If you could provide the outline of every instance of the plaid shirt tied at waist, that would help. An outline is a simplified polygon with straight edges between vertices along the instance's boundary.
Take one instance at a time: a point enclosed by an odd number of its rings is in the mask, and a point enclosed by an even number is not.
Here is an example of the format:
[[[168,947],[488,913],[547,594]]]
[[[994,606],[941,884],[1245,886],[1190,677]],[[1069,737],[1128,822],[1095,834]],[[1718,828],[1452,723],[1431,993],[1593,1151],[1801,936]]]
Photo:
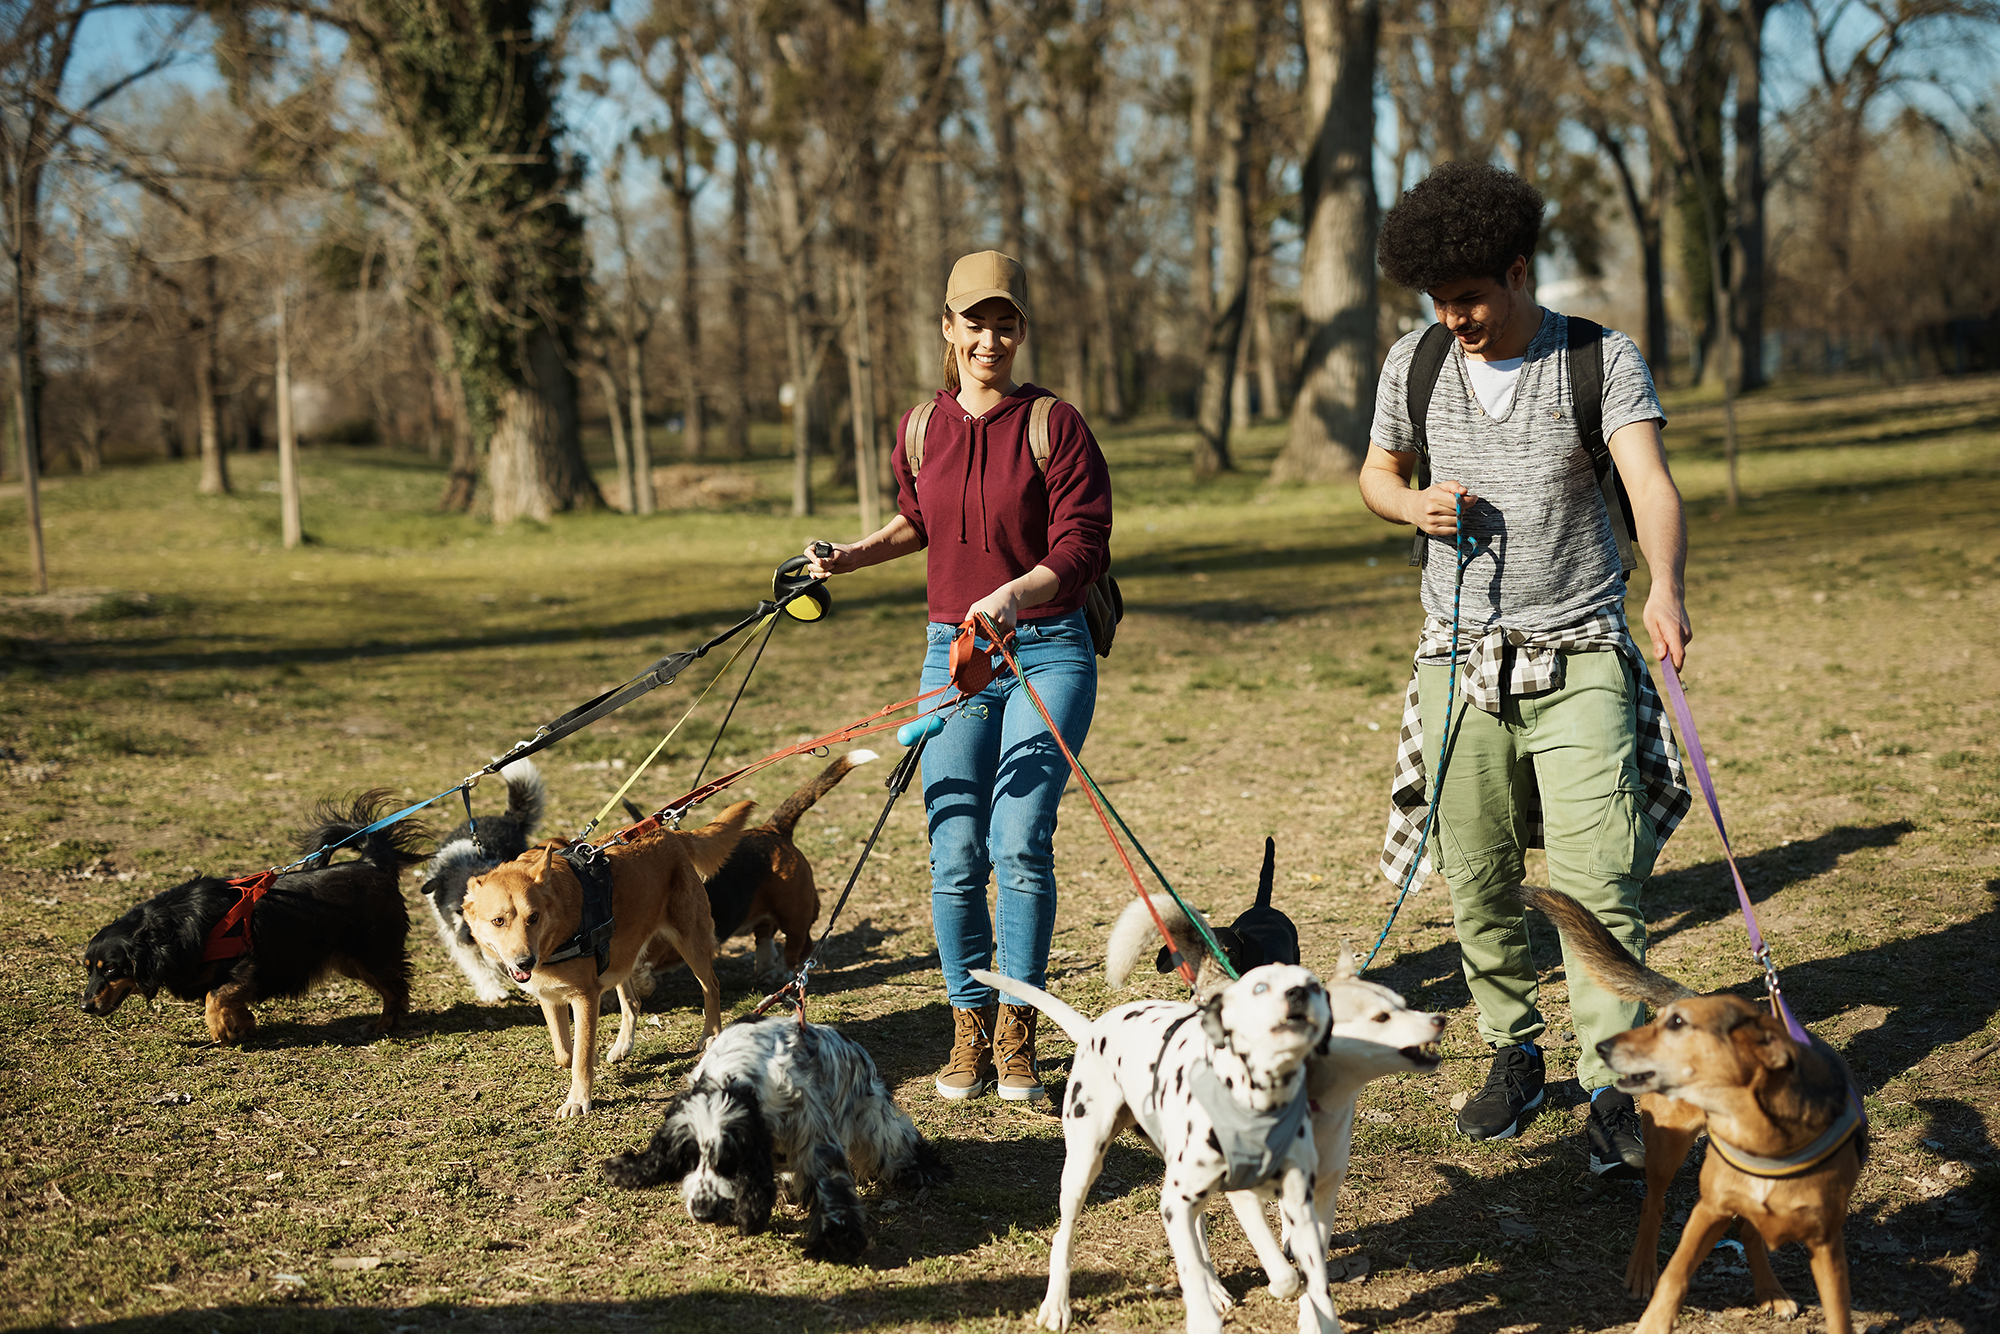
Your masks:
[[[1614,605],[1571,627],[1538,635],[1496,626],[1474,641],[1461,635],[1460,691],[1467,704],[1497,716],[1506,697],[1536,695],[1564,686],[1564,653],[1617,651],[1631,664],[1636,685],[1637,766],[1647,799],[1645,814],[1654,827],[1657,844],[1663,845],[1690,808],[1691,801],[1670,719],[1631,634],[1622,607]],[[1406,693],[1391,791],[1391,811],[1379,870],[1391,882],[1400,886],[1416,865],[1419,880],[1432,870],[1422,833],[1429,804],[1425,764],[1425,747],[1416,665],[1449,662],[1452,648],[1451,620],[1433,616],[1426,619]],[[1529,847],[1544,847],[1544,827],[1538,792],[1526,793]]]

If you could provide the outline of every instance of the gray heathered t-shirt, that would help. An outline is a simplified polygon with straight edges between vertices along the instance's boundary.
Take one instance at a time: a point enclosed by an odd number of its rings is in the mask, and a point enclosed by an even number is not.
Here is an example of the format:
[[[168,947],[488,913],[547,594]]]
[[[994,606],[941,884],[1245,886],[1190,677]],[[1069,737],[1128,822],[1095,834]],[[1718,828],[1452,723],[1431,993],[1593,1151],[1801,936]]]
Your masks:
[[[1454,339],[1433,394],[1426,423],[1432,482],[1459,481],[1480,500],[1463,519],[1472,553],[1465,575],[1460,611],[1461,630],[1476,634],[1496,624],[1532,633],[1560,630],[1621,601],[1625,590],[1617,548],[1596,477],[1571,415],[1566,317],[1549,310],[1525,354],[1513,403],[1499,420],[1485,414],[1464,372],[1464,354]],[[1607,330],[1604,343],[1603,430],[1606,438],[1625,425],[1646,420],[1665,421],[1646,363],[1631,339]],[[1413,453],[1417,445],[1408,418],[1406,381],[1422,330],[1404,336],[1391,348],[1380,377],[1371,440],[1385,450]],[[1426,612],[1449,619],[1453,610],[1455,558],[1452,538],[1432,538],[1421,590]]]

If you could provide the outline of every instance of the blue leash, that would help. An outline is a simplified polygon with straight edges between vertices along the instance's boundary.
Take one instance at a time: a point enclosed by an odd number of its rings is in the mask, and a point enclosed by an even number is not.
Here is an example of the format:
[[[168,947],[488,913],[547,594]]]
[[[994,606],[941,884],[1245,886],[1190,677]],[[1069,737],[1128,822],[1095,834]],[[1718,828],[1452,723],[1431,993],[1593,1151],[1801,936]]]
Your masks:
[[[1439,758],[1416,856],[1381,931],[1361,966],[1363,972],[1370,966],[1386,939],[1423,865],[1443,786],[1450,741],[1455,728],[1455,693],[1459,674],[1458,651],[1461,601],[1464,576],[1468,561],[1462,517],[1462,498],[1455,499],[1455,558],[1456,562],[1446,719],[1439,745]]]

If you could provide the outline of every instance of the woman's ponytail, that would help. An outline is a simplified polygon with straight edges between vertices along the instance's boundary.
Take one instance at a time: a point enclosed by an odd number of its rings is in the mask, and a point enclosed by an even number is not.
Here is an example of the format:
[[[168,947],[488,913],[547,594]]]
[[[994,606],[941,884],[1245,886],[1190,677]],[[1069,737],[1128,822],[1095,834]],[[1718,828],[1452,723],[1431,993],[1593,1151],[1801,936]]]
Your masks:
[[[957,351],[954,344],[947,337],[943,343],[941,370],[943,385],[946,392],[955,395],[961,390]],[[943,313],[944,323],[951,324],[957,319],[956,313],[947,306]]]

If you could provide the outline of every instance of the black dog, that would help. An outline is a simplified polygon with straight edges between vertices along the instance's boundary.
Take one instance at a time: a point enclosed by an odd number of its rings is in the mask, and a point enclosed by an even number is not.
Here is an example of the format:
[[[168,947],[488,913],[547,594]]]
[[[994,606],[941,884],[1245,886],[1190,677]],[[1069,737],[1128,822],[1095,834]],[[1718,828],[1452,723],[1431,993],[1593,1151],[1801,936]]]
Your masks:
[[[1208,928],[1237,976],[1264,964],[1300,964],[1297,928],[1286,915],[1271,906],[1274,883],[1275,843],[1268,836],[1256,902],[1226,928]],[[1161,946],[1156,956],[1156,970],[1161,973],[1174,971],[1173,951],[1197,967],[1196,993],[1204,998],[1230,980],[1213,961],[1206,941],[1171,897],[1157,894],[1151,900],[1174,941],[1174,947]],[[1157,938],[1157,928],[1144,902],[1136,899],[1122,911],[1107,944],[1107,980],[1113,988],[1123,987],[1148,942]]]
[[[84,1012],[107,1017],[134,992],[151,1000],[162,988],[184,1001],[205,999],[209,1033],[216,1042],[245,1040],[256,1028],[249,1006],[266,999],[301,997],[330,972],[358,980],[382,997],[383,1013],[372,1027],[377,1034],[393,1028],[409,1009],[408,915],[398,883],[402,869],[423,859],[411,846],[428,836],[422,825],[406,818],[352,844],[359,858],[337,862],[322,854],[301,869],[277,876],[251,909],[241,928],[211,948],[211,935],[246,893],[224,879],[201,875],[140,904],[97,933],[86,948],[87,975],[81,1005]],[[345,808],[328,801],[316,811],[317,826],[301,833],[298,850],[309,853],[352,837],[379,818],[392,799],[378,790],[354,798]]]
[[[476,946],[461,913],[468,879],[523,855],[543,814],[546,801],[544,783],[534,762],[523,759],[502,769],[508,791],[505,813],[462,823],[450,832],[424,870],[425,881],[422,888],[441,939],[481,1001],[501,1001],[515,989],[504,969]]]

